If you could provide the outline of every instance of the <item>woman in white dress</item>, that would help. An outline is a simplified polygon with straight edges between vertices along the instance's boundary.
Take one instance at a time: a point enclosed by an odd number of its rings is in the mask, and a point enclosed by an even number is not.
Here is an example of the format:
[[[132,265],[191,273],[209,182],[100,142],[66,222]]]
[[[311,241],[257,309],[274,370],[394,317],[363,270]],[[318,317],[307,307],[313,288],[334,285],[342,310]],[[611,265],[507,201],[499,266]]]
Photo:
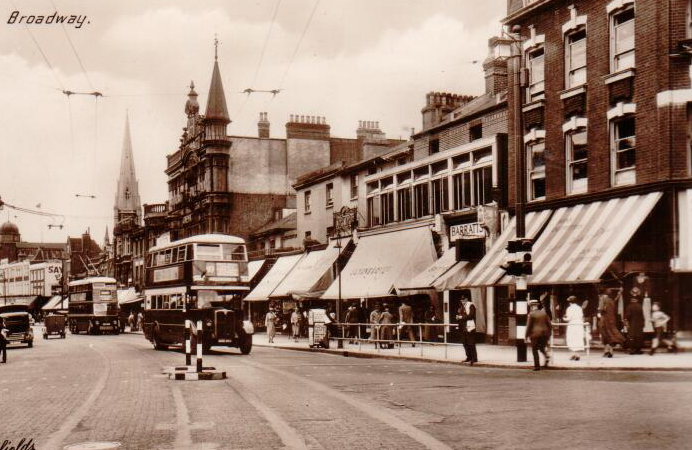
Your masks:
[[[268,342],[273,343],[276,332],[275,323],[277,317],[273,308],[270,308],[265,317],[265,325],[267,330]]]
[[[577,303],[577,296],[571,296],[567,299],[570,304],[566,311],[564,319],[568,323],[567,327],[566,338],[568,348],[572,353],[571,360],[580,360],[579,352],[583,351],[585,347],[584,345],[585,335],[583,321],[584,323],[584,317],[582,308]]]

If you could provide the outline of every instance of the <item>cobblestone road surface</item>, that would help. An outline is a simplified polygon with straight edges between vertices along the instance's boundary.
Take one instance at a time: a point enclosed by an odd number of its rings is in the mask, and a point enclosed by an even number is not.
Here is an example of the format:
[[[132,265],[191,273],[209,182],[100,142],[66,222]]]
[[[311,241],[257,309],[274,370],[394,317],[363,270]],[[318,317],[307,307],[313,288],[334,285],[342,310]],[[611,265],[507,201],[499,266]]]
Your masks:
[[[355,358],[256,347],[250,356],[239,355],[237,350],[218,348],[204,362],[227,371],[228,380],[199,382],[170,381],[160,372],[163,367],[181,364],[185,357],[176,350],[158,352],[140,335],[70,336],[66,339],[37,340],[34,349],[14,348],[9,351],[9,364],[0,365],[0,445],[6,440],[17,443],[21,438],[34,439],[36,450],[57,450],[74,443],[109,441],[120,442],[123,449],[379,449],[458,448],[481,449],[511,448],[554,449],[667,449],[690,448],[689,420],[692,415],[692,373],[578,372],[470,368],[441,364]]]

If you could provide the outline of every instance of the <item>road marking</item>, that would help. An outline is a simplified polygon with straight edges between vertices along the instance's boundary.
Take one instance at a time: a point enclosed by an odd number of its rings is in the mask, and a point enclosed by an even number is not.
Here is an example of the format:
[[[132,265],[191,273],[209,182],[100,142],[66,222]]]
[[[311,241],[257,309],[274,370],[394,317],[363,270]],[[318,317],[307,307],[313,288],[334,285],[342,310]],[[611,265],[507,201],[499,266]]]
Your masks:
[[[432,450],[451,450],[451,447],[425,432],[398,417],[380,406],[364,402],[356,399],[324,384],[311,380],[284,370],[279,369],[252,361],[243,361],[243,363],[264,370],[307,384],[314,390],[318,391],[336,398],[348,404],[366,414],[386,424],[413,439],[426,448]],[[243,393],[238,393],[243,397]],[[273,425],[270,419],[270,425]]]
[[[81,422],[106,386],[106,382],[110,373],[110,363],[102,352],[90,344],[90,348],[94,349],[104,362],[105,368],[91,392],[89,396],[86,400],[79,408],[69,415],[67,419],[57,431],[51,435],[50,439],[38,448],[56,449],[61,447],[60,445],[76,426]],[[66,379],[66,376],[61,377]]]
[[[176,436],[173,447],[177,450],[212,450],[218,448],[218,444],[212,443],[203,443],[193,444],[191,434],[193,427],[190,423],[189,414],[182,395],[179,385],[172,385],[172,391],[176,412],[176,422],[175,426],[176,432]],[[194,427],[194,429],[207,429],[206,426],[212,427],[208,421],[198,428]]]
[[[255,408],[258,412],[264,416],[270,426],[281,440],[286,448],[291,449],[298,449],[305,450],[309,448],[297,431],[292,427],[279,415],[271,408],[266,405],[247,389],[237,389],[231,385],[229,381],[224,382],[244,400]]]

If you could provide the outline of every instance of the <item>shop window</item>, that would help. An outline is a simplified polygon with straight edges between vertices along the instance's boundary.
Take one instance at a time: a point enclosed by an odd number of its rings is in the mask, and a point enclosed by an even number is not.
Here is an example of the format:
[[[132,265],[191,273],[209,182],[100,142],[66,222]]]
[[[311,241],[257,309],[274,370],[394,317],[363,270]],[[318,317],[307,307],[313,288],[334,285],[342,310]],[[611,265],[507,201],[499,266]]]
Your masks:
[[[545,198],[545,157],[544,159],[545,143],[543,140],[530,142],[527,146],[527,160],[528,182],[527,188],[528,200],[539,200]]]
[[[369,226],[375,226],[380,225],[380,205],[379,196],[374,197],[367,198],[367,206],[368,222]]]
[[[432,191],[432,200],[433,214],[439,214],[449,209],[448,179],[449,178],[444,178],[438,179],[431,181]]]
[[[352,199],[357,198],[358,196],[358,185],[359,181],[358,174],[354,174],[350,176],[350,194]]]
[[[455,210],[461,210],[472,206],[471,197],[471,172],[464,172],[453,176],[454,206]]]
[[[635,67],[635,10],[633,4],[612,14],[610,19],[611,61],[611,71],[616,72],[630,68]]]
[[[474,141],[482,138],[483,136],[483,130],[482,123],[478,124],[470,127],[469,132],[469,139],[470,141]]]
[[[587,191],[588,175],[588,156],[587,131],[584,127],[580,129],[569,133],[565,136],[567,169],[567,193],[572,194],[583,193]]]
[[[411,176],[411,171],[405,171],[407,172],[403,172],[396,175],[397,180],[397,184],[399,184],[400,185],[411,181],[412,175]]]
[[[567,89],[581,85],[586,83],[586,31],[584,28],[568,35],[565,42],[566,47],[565,51],[566,85]]]
[[[636,164],[636,124],[634,115],[611,121],[611,137],[612,141],[611,146],[612,151],[613,183],[616,186],[626,184],[633,184],[636,180],[635,176]]]
[[[453,168],[455,169],[459,169],[464,167],[468,167],[470,164],[470,153],[466,153],[454,157],[452,160]]]
[[[492,167],[489,166],[473,170],[474,186],[474,195],[475,205],[484,205],[492,202]]]
[[[304,194],[304,213],[307,214],[311,212],[311,191],[306,191]]]
[[[393,186],[393,178],[394,177],[391,176],[383,178],[380,181],[380,189],[382,190],[390,188]]]
[[[385,193],[380,196],[381,208],[381,216],[383,224],[387,224],[395,221],[394,210],[394,194],[391,192]]]
[[[407,220],[412,218],[412,202],[411,189],[401,189],[397,191],[398,220],[400,221]]]
[[[420,218],[426,216],[430,214],[429,203],[429,189],[427,183],[417,184],[413,189],[414,191],[414,218]]]
[[[333,195],[334,188],[333,187],[333,183],[327,183],[326,186],[326,207],[332,207],[334,202]]]
[[[545,85],[544,80],[544,47],[539,47],[527,53],[527,66],[529,77],[529,85],[527,91],[527,102],[532,102],[544,98]]]

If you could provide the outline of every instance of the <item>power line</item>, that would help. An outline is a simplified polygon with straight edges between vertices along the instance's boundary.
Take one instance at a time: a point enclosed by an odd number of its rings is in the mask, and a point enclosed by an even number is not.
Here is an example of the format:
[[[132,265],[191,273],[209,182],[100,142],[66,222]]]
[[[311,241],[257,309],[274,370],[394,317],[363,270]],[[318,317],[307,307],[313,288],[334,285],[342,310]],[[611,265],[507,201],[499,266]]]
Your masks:
[[[39,52],[42,56],[45,62],[52,72],[56,80],[62,89],[64,89],[64,86],[58,76],[56,71],[51,64],[46,55],[43,51],[41,47],[31,31],[30,27],[25,23],[25,27],[32,40],[37,48]],[[16,11],[18,9],[13,0],[10,1]]]
[[[61,26],[68,41],[78,62],[81,69],[91,89],[94,90],[93,84],[92,84],[90,79],[79,55],[69,35],[66,30],[64,23],[61,23]],[[58,11],[57,8],[53,0],[51,2],[57,14]]]
[[[302,32],[298,42],[284,73],[279,84],[279,89],[283,88],[283,84],[288,73],[300,48],[302,42],[311,23],[318,6],[319,6],[320,0],[316,0],[315,4],[311,12],[307,22]]]
[[[263,59],[266,49],[275,21],[281,1],[282,0],[277,0],[273,13],[269,29],[265,38],[263,45],[258,63],[254,74],[252,84],[250,85],[254,87]]]

